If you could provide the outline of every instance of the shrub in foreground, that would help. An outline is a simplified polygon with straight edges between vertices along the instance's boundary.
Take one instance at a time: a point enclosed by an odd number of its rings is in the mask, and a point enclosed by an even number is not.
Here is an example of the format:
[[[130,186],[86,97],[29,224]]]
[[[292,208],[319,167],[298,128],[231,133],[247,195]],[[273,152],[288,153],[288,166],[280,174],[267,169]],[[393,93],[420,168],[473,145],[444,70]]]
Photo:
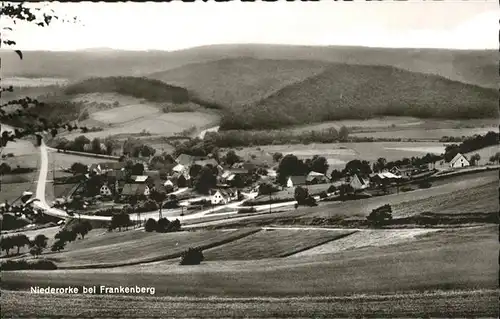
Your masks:
[[[188,250],[184,252],[181,258],[180,265],[199,265],[204,259],[204,257],[201,249],[197,248],[189,248]]]
[[[370,223],[374,225],[381,225],[385,224],[389,221],[392,220],[392,210],[391,205],[387,204],[372,210],[372,211],[367,217],[367,221]]]

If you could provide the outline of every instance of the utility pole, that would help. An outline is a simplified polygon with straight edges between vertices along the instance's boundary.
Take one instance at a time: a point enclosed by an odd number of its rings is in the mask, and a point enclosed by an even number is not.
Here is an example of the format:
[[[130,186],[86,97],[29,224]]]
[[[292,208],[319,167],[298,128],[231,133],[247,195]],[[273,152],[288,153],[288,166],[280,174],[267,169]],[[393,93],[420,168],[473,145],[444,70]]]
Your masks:
[[[271,193],[269,193],[269,213],[271,213]]]

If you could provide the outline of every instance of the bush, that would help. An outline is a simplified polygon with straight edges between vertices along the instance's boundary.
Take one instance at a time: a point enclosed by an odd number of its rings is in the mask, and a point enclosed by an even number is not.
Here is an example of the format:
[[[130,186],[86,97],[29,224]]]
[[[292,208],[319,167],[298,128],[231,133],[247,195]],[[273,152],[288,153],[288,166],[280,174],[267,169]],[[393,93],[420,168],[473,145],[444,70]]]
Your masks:
[[[180,265],[199,265],[204,259],[204,257],[201,249],[197,248],[189,248],[188,250],[183,253],[181,258]]]
[[[39,260],[32,262],[28,262],[24,260],[9,260],[0,264],[0,271],[19,270],[54,270],[58,268],[52,261],[46,260]]]
[[[155,219],[151,218],[150,218],[146,221],[145,226],[145,231],[148,232],[152,232],[156,230],[157,228],[157,223]]]
[[[52,246],[51,249],[52,252],[58,252],[64,249],[66,243],[62,240],[58,239],[60,240],[55,241]]]
[[[326,191],[322,191],[319,195],[321,199],[323,199],[328,197],[328,195]]]
[[[334,185],[332,185],[327,189],[327,193],[333,193],[338,190],[337,189]]]
[[[168,227],[170,223],[170,221],[166,218],[160,218],[157,223],[156,231],[159,232],[166,232]]]
[[[385,224],[389,221],[392,220],[392,210],[391,205],[387,204],[372,210],[372,211],[367,217],[367,221],[374,225],[380,225]]]

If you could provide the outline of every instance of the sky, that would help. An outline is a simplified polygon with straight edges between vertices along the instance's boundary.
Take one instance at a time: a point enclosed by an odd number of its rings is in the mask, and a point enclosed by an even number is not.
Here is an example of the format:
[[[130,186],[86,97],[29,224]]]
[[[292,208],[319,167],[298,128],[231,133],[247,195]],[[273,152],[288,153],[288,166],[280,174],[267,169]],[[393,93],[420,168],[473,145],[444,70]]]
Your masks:
[[[500,10],[497,1],[471,0],[467,1],[447,0],[441,2],[417,0],[402,2],[368,2],[364,1],[344,2],[325,1],[317,2],[265,2],[245,3],[237,1],[223,3],[207,2],[184,3],[179,1],[159,3],[93,3],[89,2],[73,3],[53,3],[46,5],[58,14],[70,18],[77,15],[79,23],[53,23],[48,29],[19,23],[14,26],[3,18],[0,24],[15,27],[8,36],[18,42],[16,49],[29,50],[74,50],[92,48],[107,48],[127,50],[178,50],[197,46],[217,44],[253,43],[307,45],[337,45],[408,48],[493,49],[499,49],[499,24]]]

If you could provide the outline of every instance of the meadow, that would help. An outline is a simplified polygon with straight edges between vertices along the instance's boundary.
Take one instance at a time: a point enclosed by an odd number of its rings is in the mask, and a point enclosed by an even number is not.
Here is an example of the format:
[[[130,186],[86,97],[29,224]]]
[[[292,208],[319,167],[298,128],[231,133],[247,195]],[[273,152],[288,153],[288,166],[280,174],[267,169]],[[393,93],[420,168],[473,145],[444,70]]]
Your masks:
[[[264,155],[268,158],[272,154],[279,152],[284,155],[289,154],[293,154],[300,159],[312,158],[315,155],[323,156],[327,159],[330,166],[329,171],[333,169],[340,169],[344,168],[346,163],[355,159],[374,161],[381,157],[386,158],[387,161],[399,160],[405,157],[410,158],[414,156],[422,156],[428,153],[432,153],[439,154],[444,153],[445,143],[435,142],[367,142],[365,143],[330,143],[328,144],[314,143],[307,145],[303,144],[285,145],[270,145],[255,147],[238,148],[236,152],[239,156],[246,157],[253,153],[258,159]]]
[[[109,243],[106,239],[106,234],[103,234],[103,241],[97,240],[81,241],[74,250],[68,245],[68,250],[45,256],[49,259],[55,262],[60,267],[67,268],[117,266],[131,264],[135,264],[174,258],[179,257],[181,253],[191,247],[212,247],[247,236],[256,231],[255,229],[243,229],[230,232],[216,231],[198,231],[192,232],[186,231],[174,233],[148,233],[143,230],[138,231],[132,230],[122,232],[119,236],[120,240],[116,242]]]
[[[330,230],[292,230],[279,229],[275,230],[263,230],[249,236],[208,250],[204,251],[205,261],[224,260],[253,260],[269,258],[276,258],[289,256],[322,244],[335,240],[344,236],[347,236],[353,232],[349,230],[340,230],[336,231]]]
[[[2,289],[26,290],[31,286],[80,286],[84,285],[129,286],[135,285],[156,287],[156,296],[268,297],[331,296],[349,296],[355,294],[380,294],[421,293],[444,288],[448,291],[458,290],[497,289],[498,232],[495,226],[473,229],[458,229],[430,234],[410,243],[344,251],[336,253],[307,256],[300,258],[285,258],[244,261],[208,261],[196,266],[181,266],[167,262],[160,262],[108,269],[94,269],[39,271],[16,271],[5,273],[2,277]],[[59,280],[64,275],[64,281]]]

